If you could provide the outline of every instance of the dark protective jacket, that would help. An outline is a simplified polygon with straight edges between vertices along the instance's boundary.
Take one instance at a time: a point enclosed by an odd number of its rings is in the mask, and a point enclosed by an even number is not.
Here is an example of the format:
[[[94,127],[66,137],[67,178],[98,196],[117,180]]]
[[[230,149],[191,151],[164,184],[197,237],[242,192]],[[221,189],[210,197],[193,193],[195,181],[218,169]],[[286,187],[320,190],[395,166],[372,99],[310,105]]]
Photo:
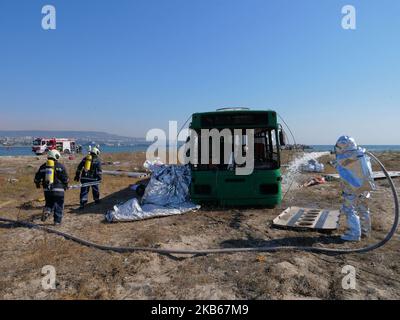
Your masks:
[[[78,166],[76,173],[76,176],[80,176],[81,178],[81,182],[84,183],[94,181],[100,181],[102,178],[102,174],[101,161],[98,157],[94,156],[93,155],[92,161],[91,168],[87,173],[84,169],[85,161],[86,161],[86,157],[84,157]]]
[[[65,166],[59,162],[55,162],[54,182],[51,186],[47,185],[45,180],[46,172],[46,163],[42,164],[39,169],[35,175],[34,182],[36,185],[40,184],[43,186],[44,192],[48,192],[54,196],[64,196],[64,192],[68,187],[69,178]]]

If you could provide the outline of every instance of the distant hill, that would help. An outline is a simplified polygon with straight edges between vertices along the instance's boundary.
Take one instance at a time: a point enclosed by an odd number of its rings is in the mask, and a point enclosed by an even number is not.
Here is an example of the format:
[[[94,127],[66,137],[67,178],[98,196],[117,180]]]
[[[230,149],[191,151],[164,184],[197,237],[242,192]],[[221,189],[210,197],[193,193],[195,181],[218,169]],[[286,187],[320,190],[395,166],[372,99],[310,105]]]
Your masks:
[[[61,131],[39,130],[20,130],[12,131],[0,130],[0,140],[1,144],[20,145],[18,144],[26,145],[31,143],[33,138],[42,137],[53,138],[51,137],[64,138],[71,138],[76,139],[78,143],[84,144],[94,142],[98,144],[135,144],[145,142],[144,138],[127,137],[98,131]]]
[[[99,131],[59,131],[25,130],[10,131],[6,130],[0,130],[0,137],[16,137],[14,138],[23,137],[58,137],[73,138],[77,139],[89,137],[97,139],[124,139],[131,140],[137,138],[130,137],[126,137]]]

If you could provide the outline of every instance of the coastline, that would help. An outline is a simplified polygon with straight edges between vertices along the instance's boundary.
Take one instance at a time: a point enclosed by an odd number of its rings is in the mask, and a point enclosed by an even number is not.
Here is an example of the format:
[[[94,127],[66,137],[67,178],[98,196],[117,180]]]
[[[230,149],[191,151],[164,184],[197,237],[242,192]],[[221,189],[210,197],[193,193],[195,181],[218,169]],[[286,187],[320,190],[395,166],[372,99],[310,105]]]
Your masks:
[[[0,158],[9,157],[39,157],[31,152],[31,146],[0,146]],[[102,154],[112,154],[131,153],[144,152],[148,149],[148,145],[139,144],[141,145],[129,146],[117,146],[113,147],[109,146],[101,146]],[[365,145],[361,147],[365,147],[368,151],[378,153],[400,153],[400,145]],[[301,152],[309,153],[314,152],[329,152],[333,150],[334,146],[332,145],[311,145],[312,149],[301,150]],[[85,150],[84,152],[81,154],[85,154]]]

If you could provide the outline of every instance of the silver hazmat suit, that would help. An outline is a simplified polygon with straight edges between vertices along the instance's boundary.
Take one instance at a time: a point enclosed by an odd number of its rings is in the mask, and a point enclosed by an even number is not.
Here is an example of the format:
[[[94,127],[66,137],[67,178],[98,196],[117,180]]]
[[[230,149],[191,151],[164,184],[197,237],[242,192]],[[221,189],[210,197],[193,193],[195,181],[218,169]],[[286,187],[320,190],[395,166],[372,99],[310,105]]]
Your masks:
[[[346,216],[347,224],[347,231],[341,238],[346,241],[359,241],[361,236],[369,236],[371,226],[370,211],[368,205],[368,200],[370,197],[370,191],[374,190],[375,186],[372,171],[370,158],[366,153],[365,149],[358,146],[353,138],[348,136],[341,136],[338,140],[335,146],[336,160],[334,164],[340,176],[342,183],[342,193],[344,200],[341,211]]]

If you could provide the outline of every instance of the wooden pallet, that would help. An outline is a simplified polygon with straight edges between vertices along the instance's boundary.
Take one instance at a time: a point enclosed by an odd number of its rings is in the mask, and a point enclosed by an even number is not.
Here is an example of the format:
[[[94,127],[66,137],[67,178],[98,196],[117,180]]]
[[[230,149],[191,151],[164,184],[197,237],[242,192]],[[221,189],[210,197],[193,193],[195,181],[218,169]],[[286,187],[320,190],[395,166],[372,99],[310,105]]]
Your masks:
[[[290,207],[285,210],[277,217],[273,221],[273,226],[286,228],[293,229],[306,230],[325,231],[329,231],[336,230],[339,225],[339,218],[340,214],[339,210],[320,209],[310,208]]]
[[[375,180],[384,179],[386,178],[385,174],[381,171],[377,171],[379,172],[373,172],[373,176]],[[400,177],[400,171],[388,171],[389,175],[393,178]],[[335,178],[333,179],[338,179],[340,178],[339,174],[327,174],[324,176]]]

